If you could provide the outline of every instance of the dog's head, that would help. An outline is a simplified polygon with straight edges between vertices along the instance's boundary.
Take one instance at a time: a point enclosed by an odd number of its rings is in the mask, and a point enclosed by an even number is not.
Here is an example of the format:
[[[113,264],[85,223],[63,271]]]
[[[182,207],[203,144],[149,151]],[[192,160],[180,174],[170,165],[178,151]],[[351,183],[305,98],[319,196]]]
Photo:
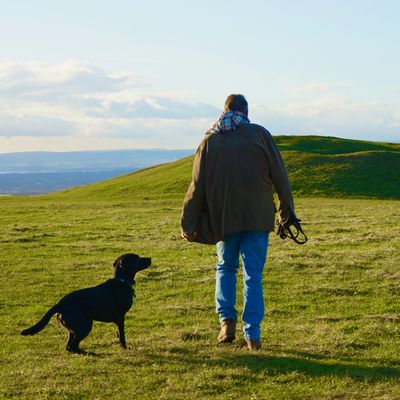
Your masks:
[[[151,258],[143,258],[136,254],[128,253],[122,255],[116,259],[113,265],[114,267],[114,271],[113,278],[123,279],[129,281],[132,285],[135,281],[134,280],[136,273],[140,271],[148,268],[151,264]]]

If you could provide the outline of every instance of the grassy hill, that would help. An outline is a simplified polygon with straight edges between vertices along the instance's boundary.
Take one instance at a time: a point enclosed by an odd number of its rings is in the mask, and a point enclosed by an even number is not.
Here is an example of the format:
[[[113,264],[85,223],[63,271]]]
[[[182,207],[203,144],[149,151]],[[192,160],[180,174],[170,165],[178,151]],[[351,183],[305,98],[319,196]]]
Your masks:
[[[274,138],[281,151],[299,151],[309,153],[325,154],[327,155],[344,154],[371,151],[379,151],[400,152],[400,144],[396,144],[380,142],[372,142],[368,141],[344,139],[332,137],[314,136],[275,136]]]
[[[191,171],[193,160],[193,155],[175,162],[163,164],[148,168],[126,175],[83,187],[78,187],[56,193],[53,196],[66,199],[79,198],[83,197],[92,199],[119,198],[129,198],[133,197],[138,198],[181,197],[186,190],[190,182],[191,176]]]
[[[279,136],[274,138],[281,150],[286,164],[294,194],[305,196],[364,197],[400,199],[400,144],[380,143],[342,139],[327,137],[305,136]],[[54,195],[65,198],[129,198],[134,197],[141,198],[160,197],[180,197],[190,183],[193,156],[172,163],[160,165],[86,187],[76,188]]]

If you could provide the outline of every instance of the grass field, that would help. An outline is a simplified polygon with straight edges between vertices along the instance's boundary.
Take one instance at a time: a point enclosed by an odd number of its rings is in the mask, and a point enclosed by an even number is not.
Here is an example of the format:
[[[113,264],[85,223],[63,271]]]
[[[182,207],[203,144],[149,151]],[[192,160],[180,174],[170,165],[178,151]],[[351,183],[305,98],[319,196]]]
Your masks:
[[[57,197],[1,198],[0,258],[3,270],[0,292],[1,300],[1,397],[6,398],[31,399],[127,399],[400,399],[400,308],[399,269],[400,259],[398,201],[301,198],[297,200],[298,213],[307,222],[304,226],[311,239],[307,245],[299,246],[283,241],[272,235],[264,281],[266,300],[266,318],[262,327],[263,347],[261,352],[252,354],[240,347],[240,341],[230,346],[217,346],[218,323],[213,304],[215,255],[213,247],[185,243],[179,237],[179,219],[181,199],[171,198],[97,201]],[[69,291],[101,282],[110,276],[112,261],[127,250],[153,257],[153,265],[137,278],[137,301],[126,317],[128,352],[119,348],[113,324],[95,323],[92,333],[82,343],[82,348],[94,354],[83,356],[65,352],[66,334],[53,319],[44,331],[33,337],[19,337],[19,331],[37,321],[48,308]]]
[[[262,329],[263,350],[253,354],[242,348],[240,330],[236,344],[222,346],[216,344],[219,326],[214,307],[215,247],[187,243],[179,238],[179,224],[182,199],[190,179],[191,157],[86,187],[40,197],[0,197],[0,261],[3,269],[0,291],[0,323],[1,355],[0,398],[31,399],[302,399],[400,399],[400,227],[399,152],[396,145],[323,139],[279,138],[296,196],[296,210],[303,222],[310,241],[301,247],[272,235],[264,278],[266,313]],[[114,259],[125,251],[153,257],[153,266],[137,276],[137,300],[127,315],[126,333],[129,350],[123,351],[118,345],[114,324],[95,323],[92,333],[81,343],[89,355],[72,355],[65,351],[67,333],[53,319],[44,331],[33,337],[21,337],[18,332],[34,323],[61,297],[72,290],[97,284],[110,277]],[[378,195],[392,199],[375,199]],[[241,310],[240,295],[237,308]]]

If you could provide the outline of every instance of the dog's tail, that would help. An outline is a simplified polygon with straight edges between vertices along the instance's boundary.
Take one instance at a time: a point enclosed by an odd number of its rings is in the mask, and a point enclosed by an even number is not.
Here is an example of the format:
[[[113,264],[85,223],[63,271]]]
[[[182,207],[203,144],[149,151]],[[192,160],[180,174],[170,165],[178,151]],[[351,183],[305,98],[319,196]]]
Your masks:
[[[36,334],[45,328],[45,327],[49,322],[52,316],[56,313],[61,311],[59,306],[57,303],[56,305],[49,309],[45,315],[44,315],[40,321],[31,327],[22,331],[21,330],[21,335],[27,336],[30,335],[34,335]]]

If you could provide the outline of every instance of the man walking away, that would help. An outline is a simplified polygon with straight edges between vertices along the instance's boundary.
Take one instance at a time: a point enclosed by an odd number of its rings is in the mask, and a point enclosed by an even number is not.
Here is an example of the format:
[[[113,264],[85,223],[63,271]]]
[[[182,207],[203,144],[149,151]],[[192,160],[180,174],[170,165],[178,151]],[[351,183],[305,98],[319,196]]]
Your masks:
[[[235,339],[237,318],[236,301],[236,276],[241,256],[243,267],[243,311],[242,315],[244,339],[248,349],[260,349],[260,324],[264,315],[264,301],[262,285],[262,274],[266,258],[269,233],[274,230],[275,214],[276,210],[273,199],[273,186],[275,187],[279,200],[279,216],[283,221],[294,214],[294,206],[287,173],[279,151],[270,134],[264,127],[251,123],[248,118],[248,103],[243,95],[233,94],[226,99],[223,113],[207,133],[197,150],[194,161],[192,180],[184,200],[181,222],[182,237],[187,240],[210,244],[215,243],[218,257],[215,298],[221,327],[218,343],[230,343]]]

